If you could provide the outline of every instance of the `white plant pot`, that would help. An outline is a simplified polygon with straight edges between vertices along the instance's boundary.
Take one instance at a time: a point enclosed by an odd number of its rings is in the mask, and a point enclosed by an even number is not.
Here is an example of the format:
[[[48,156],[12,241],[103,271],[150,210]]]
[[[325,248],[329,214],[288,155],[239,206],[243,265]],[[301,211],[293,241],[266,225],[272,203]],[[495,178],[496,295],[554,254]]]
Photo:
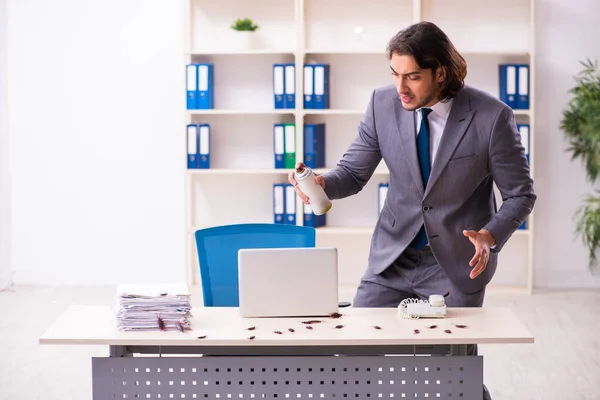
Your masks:
[[[234,35],[234,43],[235,47],[239,50],[249,50],[253,48],[254,37],[255,35],[253,31],[236,31]]]

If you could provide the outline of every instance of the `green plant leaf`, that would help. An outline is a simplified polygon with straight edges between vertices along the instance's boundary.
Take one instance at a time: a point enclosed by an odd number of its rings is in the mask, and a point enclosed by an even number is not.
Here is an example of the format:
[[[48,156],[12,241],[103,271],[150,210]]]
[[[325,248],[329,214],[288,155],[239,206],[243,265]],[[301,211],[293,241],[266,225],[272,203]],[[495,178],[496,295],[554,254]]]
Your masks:
[[[583,68],[576,78],[577,85],[569,91],[573,96],[568,105],[567,109],[563,111],[563,117],[559,126],[564,132],[570,146],[567,151],[572,152],[573,159],[580,158],[586,169],[587,180],[594,183],[598,178],[600,171],[600,77],[597,67],[597,62],[593,62],[589,60],[581,62]]]
[[[600,248],[600,196],[589,196],[585,201],[584,205],[579,208],[576,213],[576,218],[578,218],[576,225],[576,234],[581,236],[583,243],[589,250],[589,262],[588,267],[592,269],[596,268],[598,264],[598,258],[597,253]]]
[[[246,17],[244,18],[239,18],[231,25],[231,29],[238,31],[254,31],[258,29],[259,27],[250,19]]]
[[[598,62],[587,59],[580,62],[582,69],[575,77],[576,85],[569,90],[572,97],[563,113],[559,128],[563,131],[568,144],[567,151],[571,153],[571,161],[579,159],[585,167],[586,173],[586,179],[593,184],[600,177],[600,74],[598,70]],[[600,249],[600,196],[590,196],[585,201],[584,205],[579,208],[575,215],[576,221],[576,235],[581,235],[584,245],[589,249],[589,269],[597,267],[597,254]]]

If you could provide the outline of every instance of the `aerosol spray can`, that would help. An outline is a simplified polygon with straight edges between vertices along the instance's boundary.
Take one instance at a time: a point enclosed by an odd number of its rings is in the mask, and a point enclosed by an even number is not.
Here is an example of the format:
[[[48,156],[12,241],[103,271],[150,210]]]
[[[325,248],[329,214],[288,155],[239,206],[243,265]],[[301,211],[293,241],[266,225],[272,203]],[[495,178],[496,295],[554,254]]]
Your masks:
[[[309,198],[309,202],[314,214],[317,215],[321,215],[326,213],[331,209],[332,203],[324,191],[321,185],[315,182],[315,176],[312,170],[309,167],[303,166],[297,168],[295,171],[294,178],[298,183],[299,189]]]

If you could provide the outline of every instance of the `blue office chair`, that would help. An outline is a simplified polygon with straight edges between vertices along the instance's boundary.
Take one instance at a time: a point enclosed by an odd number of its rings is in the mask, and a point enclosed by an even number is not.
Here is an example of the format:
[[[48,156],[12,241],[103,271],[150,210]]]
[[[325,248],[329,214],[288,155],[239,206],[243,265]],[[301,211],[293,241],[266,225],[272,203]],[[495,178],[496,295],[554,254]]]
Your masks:
[[[197,230],[195,234],[203,293],[204,306],[209,307],[215,306],[228,307],[239,307],[238,256],[238,250],[246,248],[281,248],[304,247],[315,247],[315,229],[311,227],[298,226],[294,225],[250,223],[233,225],[220,226]]]

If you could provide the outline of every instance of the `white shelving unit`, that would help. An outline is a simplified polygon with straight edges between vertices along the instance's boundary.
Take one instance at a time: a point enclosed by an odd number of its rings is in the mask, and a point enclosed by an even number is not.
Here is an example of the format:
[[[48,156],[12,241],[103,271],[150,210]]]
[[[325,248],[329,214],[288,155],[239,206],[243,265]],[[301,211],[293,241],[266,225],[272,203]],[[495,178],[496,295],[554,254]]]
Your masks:
[[[296,123],[296,159],[301,161],[303,152],[302,132],[304,123],[326,123],[326,166],[321,172],[334,167],[354,137],[373,88],[393,83],[384,49],[389,39],[402,28],[422,20],[432,21],[443,29],[469,63],[466,83],[498,96],[499,91],[498,64],[513,62],[530,63],[530,110],[514,110],[516,122],[530,124],[530,159],[532,175],[534,162],[535,59],[534,36],[534,0],[380,0],[353,3],[342,0],[258,0],[250,2],[239,0],[186,0],[186,42],[185,63],[209,62],[214,65],[215,108],[211,110],[186,110],[186,123],[209,123],[211,127],[211,170],[186,170],[187,277],[190,284],[199,284],[199,274],[193,231],[201,227],[248,222],[272,222],[272,184],[286,183],[289,170],[274,170],[272,129],[274,123]],[[371,236],[377,217],[377,184],[389,181],[387,167],[382,163],[367,186],[358,195],[335,202],[327,217],[327,227],[317,228],[317,246],[336,246],[339,250],[340,286],[355,288],[366,267]],[[501,253],[499,265],[492,286],[512,287],[531,292],[533,277],[533,214],[528,221],[528,230],[518,230]],[[330,64],[330,110],[304,110],[302,102],[303,64],[312,61]],[[296,63],[296,109],[275,110],[273,105],[272,68],[275,63]],[[236,33],[228,27],[239,17],[249,17],[259,25],[254,46],[248,50],[237,45]],[[297,222],[302,223],[302,202],[297,198]],[[361,36],[354,33],[356,27],[363,29]]]

